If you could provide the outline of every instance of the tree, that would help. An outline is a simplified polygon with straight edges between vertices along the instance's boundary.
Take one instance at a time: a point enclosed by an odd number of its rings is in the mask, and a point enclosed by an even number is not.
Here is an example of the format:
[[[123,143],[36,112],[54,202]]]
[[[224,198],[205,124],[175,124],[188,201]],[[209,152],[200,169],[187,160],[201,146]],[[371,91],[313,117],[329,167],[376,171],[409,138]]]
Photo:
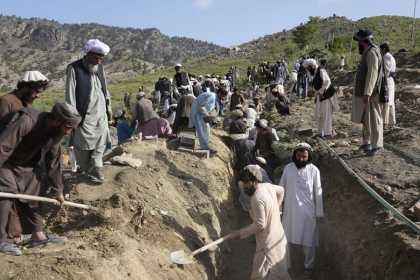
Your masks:
[[[308,23],[301,25],[297,27],[292,31],[293,37],[292,39],[294,43],[296,43],[299,48],[299,49],[303,50],[307,46],[309,42],[313,40],[315,36],[317,31],[317,27],[311,22],[308,22]]]

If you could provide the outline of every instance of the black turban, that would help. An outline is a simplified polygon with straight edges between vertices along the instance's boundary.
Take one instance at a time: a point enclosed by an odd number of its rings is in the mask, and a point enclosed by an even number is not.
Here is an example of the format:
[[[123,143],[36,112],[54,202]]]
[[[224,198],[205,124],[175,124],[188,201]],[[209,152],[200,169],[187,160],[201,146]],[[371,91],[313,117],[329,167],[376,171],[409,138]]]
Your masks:
[[[69,127],[76,128],[79,123],[80,123],[82,118],[79,113],[75,107],[65,102],[57,102],[53,107],[51,112],[54,116],[57,119],[61,121],[67,125]]]

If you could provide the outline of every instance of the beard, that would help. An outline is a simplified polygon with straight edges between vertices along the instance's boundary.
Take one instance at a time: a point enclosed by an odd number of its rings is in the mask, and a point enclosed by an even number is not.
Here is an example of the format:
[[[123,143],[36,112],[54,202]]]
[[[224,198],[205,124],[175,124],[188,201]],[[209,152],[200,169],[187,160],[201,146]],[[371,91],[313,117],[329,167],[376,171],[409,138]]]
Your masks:
[[[61,131],[60,126],[54,126],[54,127],[50,129],[49,133],[51,137],[54,142],[55,143],[61,140],[64,135],[65,134]]]
[[[301,169],[305,167],[309,162],[307,161],[298,161],[297,159],[293,159],[293,161],[298,169]]]
[[[254,194],[256,190],[255,184],[254,181],[248,190],[245,190],[244,188],[244,193],[250,197],[254,195],[252,194]]]
[[[313,76],[315,75],[315,69],[312,69],[309,71],[312,77]]]
[[[35,99],[31,95],[32,90],[30,89],[27,90],[27,91],[23,93],[23,95],[22,102],[28,104],[32,104]]]
[[[358,48],[359,50],[359,54],[362,55],[364,51],[364,46],[359,42]]]
[[[98,71],[98,67],[99,69],[98,65],[89,64],[89,68],[88,68],[90,75],[95,75]]]

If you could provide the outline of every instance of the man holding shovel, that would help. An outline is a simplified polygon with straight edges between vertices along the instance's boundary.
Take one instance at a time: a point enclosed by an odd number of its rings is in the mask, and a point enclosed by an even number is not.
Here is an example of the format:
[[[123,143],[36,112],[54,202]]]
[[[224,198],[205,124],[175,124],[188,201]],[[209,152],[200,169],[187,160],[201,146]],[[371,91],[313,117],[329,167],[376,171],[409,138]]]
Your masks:
[[[76,108],[65,102],[59,102],[53,107],[51,112],[43,112],[29,108],[25,108],[13,111],[0,118],[0,192],[38,196],[42,196],[44,189],[41,183],[41,170],[38,163],[42,155],[45,156],[46,173],[51,186],[52,197],[57,200],[56,205],[62,207],[64,203],[62,177],[62,164],[61,139],[64,134],[70,134],[82,120]],[[32,233],[30,248],[53,242],[66,242],[67,238],[50,235],[43,232],[42,203],[34,201],[15,200],[22,227],[24,233]],[[6,242],[7,237],[6,226],[8,219],[8,215],[13,204],[13,200],[8,198],[0,198],[0,253],[15,255],[22,255],[21,251],[12,244]]]
[[[251,280],[263,279],[270,280],[292,280],[287,270],[290,266],[289,256],[287,252],[287,242],[280,218],[280,209],[283,198],[284,190],[282,187],[268,183],[262,183],[262,173],[257,167],[250,165],[241,170],[240,180],[243,184],[244,192],[251,197],[251,207],[249,210],[253,223],[239,230],[231,232],[231,238],[236,238],[238,237],[245,238],[255,234],[256,242],[256,249],[251,276]]]

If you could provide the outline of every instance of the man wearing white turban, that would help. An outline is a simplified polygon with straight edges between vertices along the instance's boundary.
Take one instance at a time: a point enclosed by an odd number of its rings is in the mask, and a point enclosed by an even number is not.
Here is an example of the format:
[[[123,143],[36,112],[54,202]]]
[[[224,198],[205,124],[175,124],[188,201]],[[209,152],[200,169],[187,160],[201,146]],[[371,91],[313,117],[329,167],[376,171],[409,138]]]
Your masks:
[[[112,119],[111,98],[106,86],[106,80],[104,70],[101,62],[110,50],[109,46],[105,44],[97,39],[91,39],[85,45],[82,52],[84,57],[70,64],[67,69],[66,92],[65,97],[66,101],[76,107],[83,118],[77,129],[72,132],[69,141],[69,146],[74,146],[74,151],[76,159],[82,171],[101,181],[106,181],[105,175],[101,172],[102,162],[102,156],[107,143],[111,141],[108,126],[108,121]]]
[[[323,136],[328,139],[332,139],[332,122],[333,112],[339,110],[338,101],[335,92],[336,92],[326,71],[322,66],[318,66],[314,59],[306,59],[303,63],[303,65],[308,71],[312,78],[312,82],[313,88],[315,92],[315,117],[317,125],[317,133],[314,138]]]

